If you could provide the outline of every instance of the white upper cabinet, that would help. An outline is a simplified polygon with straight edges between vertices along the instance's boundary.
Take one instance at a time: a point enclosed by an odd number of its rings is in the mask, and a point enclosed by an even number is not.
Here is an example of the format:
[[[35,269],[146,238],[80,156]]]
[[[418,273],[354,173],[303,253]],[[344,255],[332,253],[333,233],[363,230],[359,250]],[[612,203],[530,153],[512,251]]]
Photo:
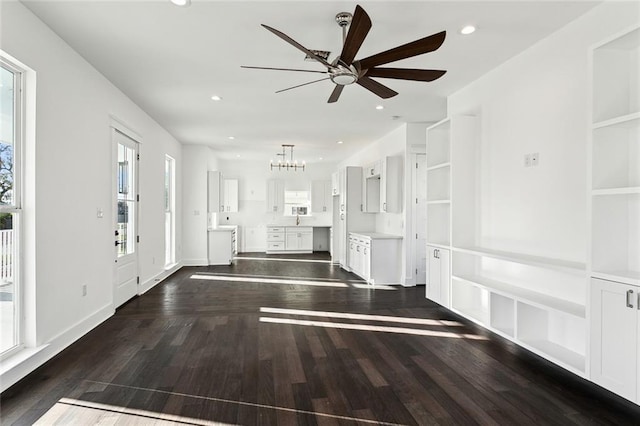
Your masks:
[[[224,185],[222,176],[219,171],[208,171],[208,212],[212,213],[217,212],[221,212],[225,210],[224,201]]]
[[[332,211],[332,181],[312,181],[312,192],[311,211],[314,213],[319,213],[328,212]]]
[[[380,175],[380,211],[390,213],[398,213],[402,212],[402,192],[403,182],[402,167],[403,157],[386,157],[382,162],[382,167]]]
[[[280,180],[268,180],[267,183],[267,212],[283,214],[284,210],[284,182]]]
[[[224,198],[223,200],[224,212],[238,212],[238,179],[224,179]]]
[[[339,195],[340,193],[340,177],[339,172],[336,172],[332,174],[331,181],[331,194],[334,195]]]

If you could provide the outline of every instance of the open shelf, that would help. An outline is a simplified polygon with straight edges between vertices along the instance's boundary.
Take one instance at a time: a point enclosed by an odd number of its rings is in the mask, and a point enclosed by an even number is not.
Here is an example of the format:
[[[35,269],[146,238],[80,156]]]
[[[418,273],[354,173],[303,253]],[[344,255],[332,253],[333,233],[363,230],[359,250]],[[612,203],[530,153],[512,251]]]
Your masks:
[[[436,168],[427,172],[427,201],[446,199],[450,199],[451,192],[450,183],[450,168]]]
[[[592,274],[600,278],[637,285],[640,281],[640,193],[621,195],[604,195],[592,198]]]
[[[440,200],[436,200],[428,201],[427,203],[428,205],[433,204],[450,204],[451,202],[451,200],[447,199],[444,199]]]
[[[605,190],[614,190],[610,193],[625,193],[624,191],[637,191],[640,186],[640,114],[634,114],[614,120],[609,120],[607,125],[601,125],[593,130],[592,139],[592,187],[596,196],[606,192],[599,192]]]
[[[444,162],[446,163],[442,163],[431,166],[426,169],[428,171],[436,170],[442,168],[447,168],[451,166],[451,163],[449,162]]]
[[[508,252],[477,247],[452,247],[453,251],[494,258],[528,265],[541,267],[578,273],[585,273],[586,269],[586,265],[582,263],[563,260],[529,255],[512,252]]]
[[[426,239],[428,243],[434,243],[449,246],[450,244],[450,203],[440,203],[436,204],[427,204],[427,214],[429,219],[427,222],[427,232]]]
[[[452,298],[451,305],[453,309],[485,326],[489,325],[489,291],[484,288],[465,281],[459,280],[452,276]]]
[[[521,287],[477,275],[473,276],[455,275],[454,277],[459,280],[479,285],[493,292],[504,296],[516,298],[544,308],[552,309],[580,317],[585,319],[585,305],[562,299],[550,296],[546,294],[537,292]]]
[[[593,123],[599,123],[636,113],[640,111],[640,90],[638,76],[640,72],[638,66],[640,59],[640,27],[596,47],[593,51]]]
[[[633,112],[635,113],[626,114],[621,116],[598,122],[593,124],[592,128],[595,130],[596,129],[608,127],[633,128],[637,127],[638,125],[637,121],[640,120],[640,112]]]
[[[622,188],[598,189],[592,191],[592,195],[596,196],[605,195],[619,195],[636,194],[640,194],[640,187],[626,187]]]
[[[515,303],[514,299],[495,293],[490,293],[490,326],[494,329],[512,338],[515,337]]]
[[[450,119],[445,119],[427,128],[427,167],[430,168],[450,161]]]
[[[517,326],[516,333],[517,339],[537,352],[551,360],[555,361],[583,374],[586,370],[586,319],[569,315],[565,315],[533,306],[519,301],[517,307]]]

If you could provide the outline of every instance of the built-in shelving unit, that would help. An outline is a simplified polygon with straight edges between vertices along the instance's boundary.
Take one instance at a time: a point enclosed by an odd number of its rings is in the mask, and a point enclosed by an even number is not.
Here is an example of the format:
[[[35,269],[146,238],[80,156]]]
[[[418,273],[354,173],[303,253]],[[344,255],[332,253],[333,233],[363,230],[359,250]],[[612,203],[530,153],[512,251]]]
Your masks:
[[[604,387],[640,405],[640,337],[637,332],[640,321],[640,209],[640,77],[640,28],[636,27],[610,38],[593,47],[590,60],[592,68],[592,102],[589,159],[590,192],[588,202],[591,233],[588,265],[590,296],[588,315],[590,323],[590,379]]]
[[[586,288],[586,263],[568,259],[552,258],[483,246],[480,228],[481,213],[480,170],[479,118],[471,116],[455,116],[442,121],[427,129],[427,247],[440,247],[450,252],[450,309],[553,362],[581,376],[586,376],[587,355]]]

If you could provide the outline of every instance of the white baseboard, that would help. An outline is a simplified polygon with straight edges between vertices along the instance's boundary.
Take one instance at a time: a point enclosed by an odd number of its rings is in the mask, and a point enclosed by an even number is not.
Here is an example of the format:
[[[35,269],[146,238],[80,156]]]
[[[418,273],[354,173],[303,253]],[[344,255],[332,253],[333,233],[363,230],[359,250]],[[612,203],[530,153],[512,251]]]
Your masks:
[[[111,303],[86,318],[80,321],[65,331],[53,338],[48,342],[36,348],[25,348],[0,363],[0,393],[4,391],[76,341],[103,322],[112,316],[115,312]]]
[[[183,259],[181,263],[182,263],[183,266],[208,266],[208,259],[204,258],[206,259]]]
[[[183,266],[183,262],[178,262],[168,269],[162,271],[153,277],[152,277],[141,284],[139,290],[139,295],[142,295],[161,282],[166,278],[178,270]]]

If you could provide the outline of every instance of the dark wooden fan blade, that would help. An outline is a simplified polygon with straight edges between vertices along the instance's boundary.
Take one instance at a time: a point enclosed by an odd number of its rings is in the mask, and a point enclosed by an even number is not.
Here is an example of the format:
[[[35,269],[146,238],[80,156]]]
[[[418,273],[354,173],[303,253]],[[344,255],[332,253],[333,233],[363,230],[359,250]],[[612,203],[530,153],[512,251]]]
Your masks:
[[[421,81],[428,82],[438,79],[447,72],[443,70],[434,70],[412,69],[390,68],[372,68],[367,71],[366,76],[371,77],[388,78],[395,79]]]
[[[356,55],[372,26],[370,18],[361,6],[357,5],[355,10],[343,48],[339,59],[347,66],[351,65]]]
[[[328,71],[306,70],[301,69],[281,68],[266,67],[250,66],[241,66],[241,68],[252,69],[269,70],[290,71],[300,72],[317,73],[321,73],[326,74],[329,72]]]
[[[446,31],[440,32],[421,39],[374,55],[358,61],[359,65],[362,69],[369,69],[381,65],[416,56],[436,50],[443,44],[446,36]]]
[[[358,84],[380,97],[384,99],[390,98],[397,95],[398,93],[391,89],[374,80],[373,80],[366,76],[358,77],[357,84]]]
[[[328,78],[325,78],[309,82],[294,86],[284,89],[276,91],[275,93],[279,93],[293,89],[308,85],[322,81],[330,79],[330,77],[326,77]]]
[[[335,68],[324,59],[316,55],[311,51],[300,44],[285,34],[275,29],[264,24],[261,25],[271,32],[287,42],[297,48],[317,61],[320,62],[326,66],[331,69]]]
[[[344,88],[344,85],[336,85],[330,96],[328,100],[328,103],[336,103],[339,98]]]

